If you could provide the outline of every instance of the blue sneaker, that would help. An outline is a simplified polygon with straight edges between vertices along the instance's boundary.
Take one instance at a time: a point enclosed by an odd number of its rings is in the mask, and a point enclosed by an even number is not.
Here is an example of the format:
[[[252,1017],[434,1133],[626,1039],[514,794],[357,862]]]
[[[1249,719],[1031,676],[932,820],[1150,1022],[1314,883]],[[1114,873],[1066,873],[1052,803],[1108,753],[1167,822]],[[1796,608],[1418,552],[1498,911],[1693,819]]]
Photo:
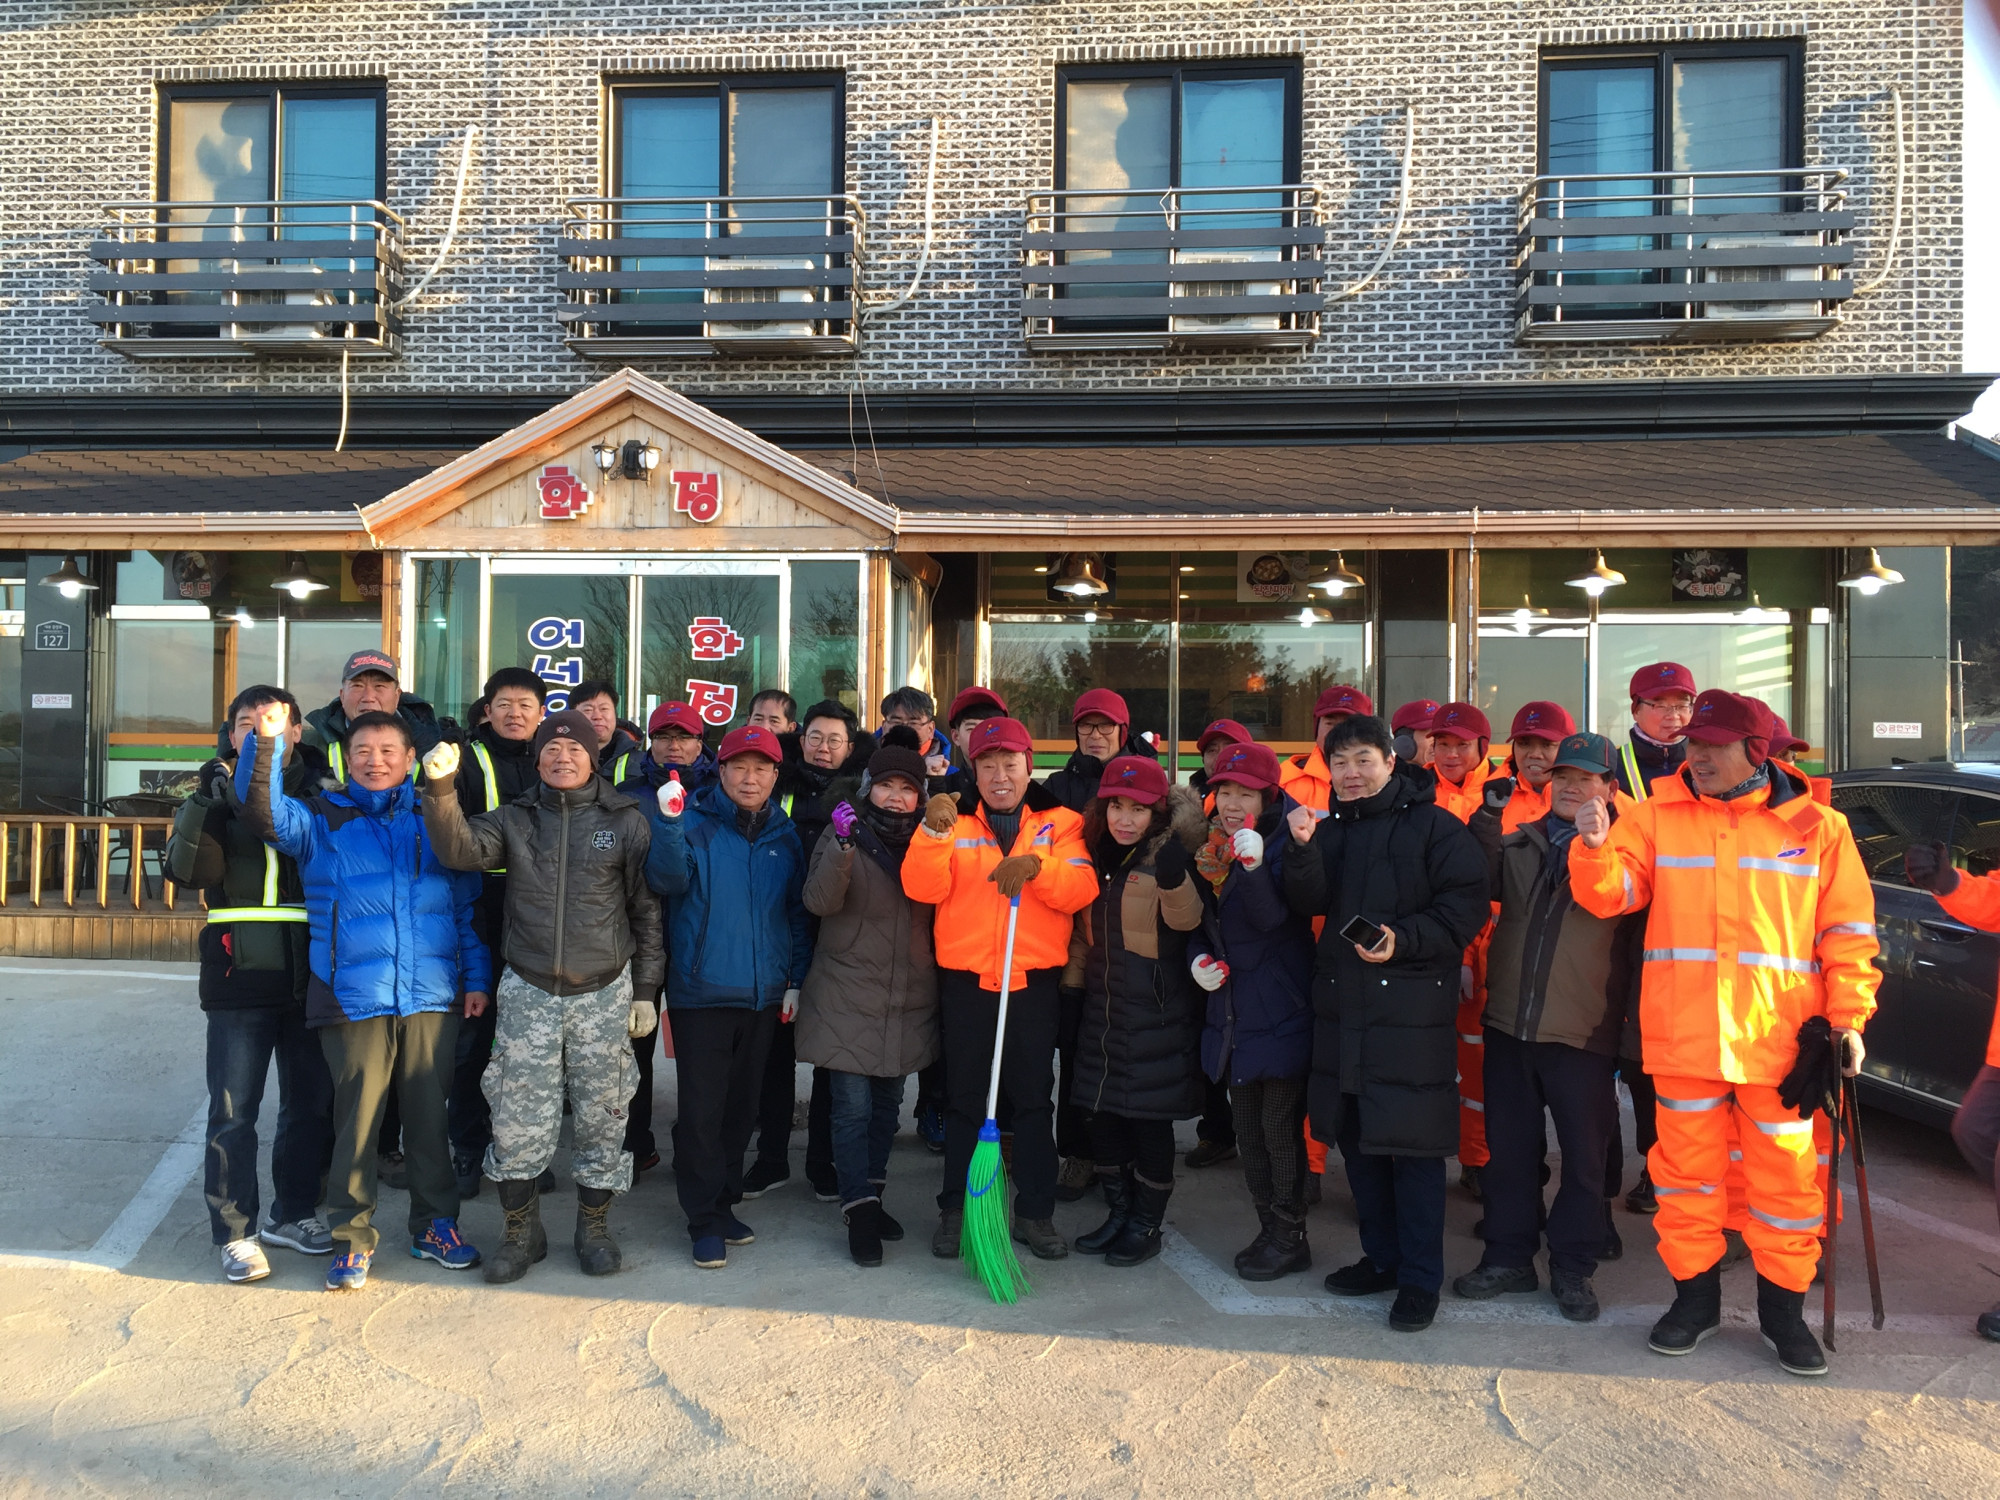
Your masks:
[[[334,1256],[329,1266],[326,1278],[327,1290],[358,1290],[365,1286],[372,1257],[370,1253],[360,1252],[349,1252]]]
[[[723,1238],[728,1246],[742,1246],[754,1243],[755,1237],[753,1229],[732,1215],[724,1231]]]
[[[480,1252],[460,1237],[455,1218],[434,1218],[425,1233],[412,1242],[410,1250],[412,1258],[430,1258],[448,1269],[463,1270],[477,1266],[481,1260]]]
[[[707,1235],[693,1241],[693,1257],[696,1267],[704,1269],[717,1269],[727,1265],[727,1252],[722,1236]]]
[[[926,1104],[918,1112],[916,1120],[917,1133],[928,1149],[934,1154],[941,1154],[945,1148],[946,1122],[943,1108],[935,1104]]]

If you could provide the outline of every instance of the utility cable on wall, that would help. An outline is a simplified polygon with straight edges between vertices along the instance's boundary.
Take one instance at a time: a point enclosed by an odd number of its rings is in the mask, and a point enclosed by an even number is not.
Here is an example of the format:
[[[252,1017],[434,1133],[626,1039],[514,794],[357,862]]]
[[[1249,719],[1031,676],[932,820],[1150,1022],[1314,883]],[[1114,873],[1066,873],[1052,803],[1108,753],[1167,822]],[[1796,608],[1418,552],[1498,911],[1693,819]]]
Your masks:
[[[1406,127],[1397,215],[1389,238],[1367,271],[1358,281],[1328,296],[1329,303],[1358,295],[1371,284],[1383,268],[1399,241],[1403,232],[1411,199],[1415,133],[1415,104],[1405,105]]]
[[[908,286],[903,292],[880,303],[869,304],[860,299],[857,288],[857,312],[865,311],[869,317],[884,315],[905,305],[915,293],[926,271],[933,244],[936,177],[941,143],[942,116],[933,116],[932,121],[932,141],[924,198],[924,230],[920,255]]]
[[[1907,174],[1905,116],[1904,99],[1900,85],[1890,84],[1890,93],[1894,111],[1895,166],[1896,172],[1889,240],[1880,273],[1866,284],[1856,287],[1852,295],[1859,296],[1876,291],[1887,282],[1893,270],[1898,252]]]

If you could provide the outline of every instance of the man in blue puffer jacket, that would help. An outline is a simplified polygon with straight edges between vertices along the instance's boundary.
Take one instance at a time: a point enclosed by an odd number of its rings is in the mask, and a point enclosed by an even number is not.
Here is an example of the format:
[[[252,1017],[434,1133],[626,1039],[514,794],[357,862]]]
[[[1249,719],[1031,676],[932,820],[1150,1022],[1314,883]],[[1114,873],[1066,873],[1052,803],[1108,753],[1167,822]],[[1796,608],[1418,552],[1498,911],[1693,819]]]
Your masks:
[[[654,799],[653,831],[646,872],[652,889],[666,897],[669,967],[666,996],[677,1064],[680,1111],[675,1130],[677,1185],[698,1266],[713,1269],[726,1264],[726,1246],[751,1244],[753,1232],[732,1213],[741,1196],[743,1162],[757,1108],[765,1060],[778,1019],[792,1019],[811,956],[809,921],[803,900],[805,860],[794,824],[772,797],[783,752],[776,734],[753,724],[726,735],[718,752],[718,781],[689,798],[680,782],[668,782]]]
[[[333,1080],[336,1140],[327,1193],[335,1255],[326,1280],[330,1290],[363,1286],[379,1236],[371,1223],[376,1191],[376,1138],[391,1083],[400,1102],[409,1175],[411,1254],[459,1270],[478,1264],[480,1254],[457,1234],[459,1196],[451,1164],[445,1110],[459,1021],[485,1011],[491,988],[491,959],[472,929],[480,876],[445,868],[431,850],[410,778],[416,754],[408,725],[390,713],[366,713],[349,726],[346,787],[303,800],[292,798],[272,774],[274,730],[260,725],[252,754],[239,757],[238,789],[250,827],[299,865],[310,929],[306,1025],[317,1029]]]

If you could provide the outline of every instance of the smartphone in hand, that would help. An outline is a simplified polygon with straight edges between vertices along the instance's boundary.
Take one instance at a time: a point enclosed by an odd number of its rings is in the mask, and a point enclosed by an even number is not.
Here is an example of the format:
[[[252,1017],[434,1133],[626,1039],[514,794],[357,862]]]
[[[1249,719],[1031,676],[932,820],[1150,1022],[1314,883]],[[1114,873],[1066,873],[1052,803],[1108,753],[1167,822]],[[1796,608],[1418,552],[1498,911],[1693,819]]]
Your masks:
[[[1385,929],[1358,915],[1350,919],[1340,931],[1340,937],[1366,950],[1373,950],[1380,945],[1385,935]]]

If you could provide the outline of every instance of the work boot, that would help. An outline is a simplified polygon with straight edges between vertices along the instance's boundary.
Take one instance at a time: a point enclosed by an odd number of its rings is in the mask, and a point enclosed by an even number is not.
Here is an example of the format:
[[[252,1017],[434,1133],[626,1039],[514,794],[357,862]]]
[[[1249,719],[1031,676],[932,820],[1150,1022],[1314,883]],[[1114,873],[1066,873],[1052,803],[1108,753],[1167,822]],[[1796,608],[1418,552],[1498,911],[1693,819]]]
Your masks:
[[[1072,1244],[1078,1253],[1094,1255],[1105,1253],[1124,1231],[1132,1205],[1133,1179],[1131,1167],[1125,1167],[1104,1178],[1103,1193],[1110,1210],[1106,1220],[1095,1229],[1077,1237]]]
[[[1051,1219],[1025,1219],[1017,1216],[1012,1229],[1012,1238],[1028,1247],[1036,1258],[1046,1260],[1066,1258],[1069,1252],[1069,1243],[1056,1229]]]
[[[1468,1196],[1475,1201],[1483,1202],[1481,1175],[1482,1171],[1481,1167],[1474,1165],[1462,1165],[1459,1184]]]
[[[1196,1169],[1222,1164],[1237,1158],[1238,1152],[1235,1144],[1224,1144],[1203,1138],[1184,1156],[1184,1165]]]
[[[883,1239],[881,1233],[880,1200],[870,1199],[855,1203],[842,1212],[848,1228],[848,1244],[851,1257],[858,1266],[879,1267],[883,1261]]]
[[[1172,1192],[1171,1184],[1161,1186],[1135,1176],[1132,1189],[1132,1205],[1122,1233],[1105,1252],[1107,1265],[1122,1267],[1136,1266],[1157,1255],[1161,1248],[1164,1213]]]
[[[1658,1206],[1656,1192],[1647,1166],[1643,1168],[1633,1189],[1626,1194],[1624,1202],[1628,1212],[1641,1215],[1651,1215],[1657,1212]]]
[[[940,1225],[933,1233],[932,1252],[937,1258],[954,1259],[959,1258],[964,1215],[962,1209],[941,1211]]]
[[[1777,1353],[1780,1365],[1787,1372],[1798,1376],[1813,1377],[1826,1375],[1828,1367],[1820,1345],[1803,1320],[1803,1309],[1806,1293],[1781,1287],[1760,1274],[1758,1278],[1758,1315],[1763,1341]]]
[[[1724,1229],[1723,1234],[1725,1242],[1725,1249],[1719,1265],[1724,1269],[1750,1258],[1751,1253],[1742,1232],[1738,1230]]]
[[[1676,1281],[1676,1298],[1666,1313],[1655,1325],[1649,1337],[1649,1346],[1654,1352],[1674,1356],[1692,1353],[1700,1343],[1720,1328],[1720,1287],[1721,1263],[1691,1278]]]
[[[578,1211],[573,1243],[582,1272],[593,1276],[613,1274],[622,1267],[622,1252],[608,1225],[608,1212],[614,1195],[612,1190],[578,1186]]]
[[[1234,1256],[1234,1264],[1239,1271],[1248,1260],[1264,1251],[1274,1231],[1275,1221],[1270,1203],[1256,1203],[1254,1207],[1260,1222],[1260,1231],[1250,1244]]]
[[[1482,1262],[1477,1268],[1454,1279],[1453,1290],[1457,1296],[1472,1300],[1485,1300],[1504,1294],[1538,1291],[1541,1283],[1533,1265],[1522,1267],[1505,1267]]]
[[[1239,1278],[1254,1282],[1274,1281],[1285,1275],[1311,1269],[1311,1255],[1303,1213],[1295,1209],[1274,1203],[1269,1237],[1262,1251],[1248,1256],[1237,1268]]]
[[[534,1179],[498,1181],[496,1187],[503,1213],[503,1233],[500,1243],[486,1259],[483,1268],[484,1279],[495,1284],[518,1281],[533,1264],[546,1258],[547,1238],[541,1219],[537,1185]]]
[[[1088,1158],[1067,1157],[1062,1160],[1054,1195],[1059,1202],[1079,1201],[1096,1185],[1098,1178],[1096,1164]]]
[[[1552,1294],[1562,1316],[1569,1321],[1582,1322],[1596,1321],[1600,1314],[1600,1307],[1591,1278],[1580,1273],[1552,1268],[1550,1277]]]

